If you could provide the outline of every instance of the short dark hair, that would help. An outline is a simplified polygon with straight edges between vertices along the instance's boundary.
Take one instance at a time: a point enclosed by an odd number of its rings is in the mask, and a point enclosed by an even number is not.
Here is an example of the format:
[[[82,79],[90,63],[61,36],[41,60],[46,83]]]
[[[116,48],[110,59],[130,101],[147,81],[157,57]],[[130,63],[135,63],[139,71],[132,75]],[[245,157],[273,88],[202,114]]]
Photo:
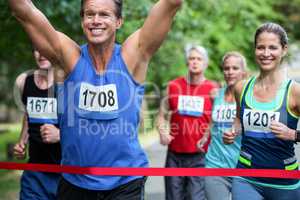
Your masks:
[[[256,30],[255,37],[255,45],[256,47],[258,36],[264,32],[272,33],[276,34],[279,38],[282,46],[283,47],[287,45],[288,45],[288,37],[286,32],[284,28],[278,24],[270,22],[268,22],[263,24]]]
[[[122,14],[123,0],[112,0],[115,4],[116,8],[116,12],[115,14],[117,18],[122,18]],[[86,0],[81,0],[80,16],[83,17],[84,15],[84,5]]]

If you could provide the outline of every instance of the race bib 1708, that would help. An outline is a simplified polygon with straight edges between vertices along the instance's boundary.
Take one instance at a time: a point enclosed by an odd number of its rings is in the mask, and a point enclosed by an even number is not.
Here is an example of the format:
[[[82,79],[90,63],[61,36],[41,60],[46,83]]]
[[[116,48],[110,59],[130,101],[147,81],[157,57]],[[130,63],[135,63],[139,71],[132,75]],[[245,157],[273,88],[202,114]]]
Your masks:
[[[270,128],[270,124],[272,120],[279,121],[280,115],[280,113],[279,112],[267,111],[255,110],[249,109],[245,109],[243,115],[243,123],[245,131],[259,132],[263,132],[266,133],[271,132]]]
[[[180,95],[178,98],[178,111],[180,114],[194,116],[198,117],[202,115],[204,108],[204,99],[203,97],[195,96],[190,96]]]
[[[51,98],[45,97],[47,98],[39,97],[28,97],[27,100],[27,106],[26,104],[27,111],[29,118],[44,119],[57,119],[57,101],[55,98]]]
[[[99,86],[95,86],[87,83],[82,83],[80,88],[79,101],[79,108],[80,108],[87,111],[100,112],[108,112],[118,110],[118,101],[116,85],[115,84],[111,84]]]

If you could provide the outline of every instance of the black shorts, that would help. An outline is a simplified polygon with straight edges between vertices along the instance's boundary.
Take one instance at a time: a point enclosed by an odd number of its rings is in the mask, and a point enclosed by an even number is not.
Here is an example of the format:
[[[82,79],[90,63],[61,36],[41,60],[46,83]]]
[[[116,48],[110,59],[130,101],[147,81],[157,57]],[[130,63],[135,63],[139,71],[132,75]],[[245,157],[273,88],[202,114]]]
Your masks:
[[[69,182],[62,178],[59,184],[58,189],[57,196],[58,194],[58,200],[144,200],[144,187],[146,179],[147,178],[140,178],[129,182],[125,184],[111,190],[103,190],[99,191],[95,190],[89,190],[75,186],[70,183]]]

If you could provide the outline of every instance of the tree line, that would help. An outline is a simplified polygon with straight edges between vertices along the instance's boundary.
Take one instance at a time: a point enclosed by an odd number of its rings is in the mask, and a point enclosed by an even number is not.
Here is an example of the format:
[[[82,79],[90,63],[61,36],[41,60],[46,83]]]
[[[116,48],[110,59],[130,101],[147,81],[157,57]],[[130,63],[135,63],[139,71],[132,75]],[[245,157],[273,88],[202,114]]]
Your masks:
[[[219,67],[222,56],[225,52],[235,50],[239,51],[244,54],[247,59],[249,68],[255,70],[255,66],[253,52],[253,41],[254,33],[258,25],[264,22],[270,21],[277,22],[287,29],[291,42],[295,41],[300,39],[300,16],[300,0],[292,0],[288,1],[282,0],[211,0],[201,1],[197,0],[191,1],[186,0],[182,9],[177,15],[171,31],[166,41],[152,60],[149,68],[147,81],[156,84],[161,90],[165,87],[167,82],[177,76],[185,74],[184,45],[188,43],[197,43],[207,48],[209,53],[210,61],[209,66],[206,72],[206,77],[217,80],[222,80],[222,76]],[[30,42],[26,35],[19,24],[14,18],[10,12],[6,0],[0,0],[0,4],[1,8],[0,13],[1,28],[0,35],[0,103],[9,106],[14,106],[14,101],[12,101],[12,90],[13,84],[17,75],[27,69],[31,69],[35,67],[32,55]],[[58,30],[63,32],[82,45],[85,40],[81,29],[79,12],[80,8],[80,0],[59,0],[39,1],[35,0],[34,3],[45,14]],[[153,3],[156,0],[124,0],[124,5],[123,14],[125,22],[123,26],[118,32],[117,41],[121,42],[134,30],[141,25]],[[151,92],[154,88],[149,85],[146,92]]]

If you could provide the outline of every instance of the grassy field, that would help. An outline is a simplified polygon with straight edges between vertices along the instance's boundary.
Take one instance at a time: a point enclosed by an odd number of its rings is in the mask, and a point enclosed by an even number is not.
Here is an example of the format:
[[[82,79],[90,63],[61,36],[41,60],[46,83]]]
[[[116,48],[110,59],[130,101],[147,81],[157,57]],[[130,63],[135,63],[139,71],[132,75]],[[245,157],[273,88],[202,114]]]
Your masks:
[[[19,187],[20,181],[21,171],[4,170],[0,170],[0,200],[17,200],[18,195],[19,191]]]
[[[21,173],[21,171],[11,170],[0,170],[0,200],[13,200],[17,199],[18,194],[19,190],[19,181]],[[20,124],[0,124],[0,130],[4,131],[0,134],[0,161],[10,161],[15,162],[15,160],[8,160],[7,157],[6,153],[7,148],[7,144],[12,144],[16,143],[19,137],[20,128]]]

